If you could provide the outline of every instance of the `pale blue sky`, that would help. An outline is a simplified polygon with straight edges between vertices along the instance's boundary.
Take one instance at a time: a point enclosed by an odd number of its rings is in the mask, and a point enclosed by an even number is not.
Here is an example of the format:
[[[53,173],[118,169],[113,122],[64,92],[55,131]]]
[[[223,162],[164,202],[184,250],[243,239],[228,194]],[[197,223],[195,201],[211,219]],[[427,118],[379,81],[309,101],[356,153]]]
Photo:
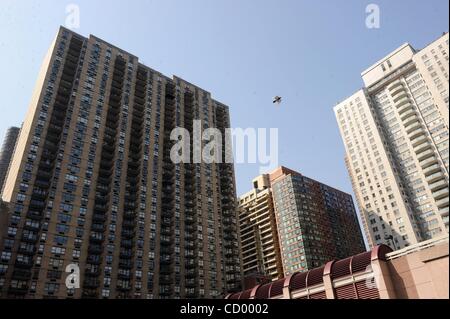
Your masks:
[[[448,0],[370,0],[321,1],[276,0],[200,0],[156,1],[134,0],[122,1],[0,0],[0,96],[0,139],[10,125],[20,125],[24,118],[42,59],[59,27],[65,23],[67,3],[79,4],[81,15],[81,27],[75,31],[85,36],[93,34],[137,56],[147,65],[169,76],[175,74],[211,92],[214,98],[230,106],[232,127],[279,127],[280,147],[279,162],[308,176],[351,193],[351,186],[344,164],[344,150],[332,109],[337,102],[352,94],[362,86],[360,72],[403,43],[408,41],[416,48],[421,48],[448,30]],[[236,165],[238,194],[251,188],[251,180],[259,171],[257,164]],[[378,4],[381,11],[381,29],[367,29],[365,8],[370,3]],[[273,106],[271,98],[280,94],[284,100],[279,109]]]

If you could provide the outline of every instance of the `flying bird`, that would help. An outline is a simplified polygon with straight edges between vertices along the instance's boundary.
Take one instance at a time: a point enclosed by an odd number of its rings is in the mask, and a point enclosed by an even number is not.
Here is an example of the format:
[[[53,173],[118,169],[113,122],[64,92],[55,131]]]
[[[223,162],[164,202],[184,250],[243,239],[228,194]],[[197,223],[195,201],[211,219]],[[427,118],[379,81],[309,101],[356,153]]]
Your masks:
[[[280,104],[282,99],[280,96],[276,96],[273,98],[273,103],[276,104],[274,103]]]

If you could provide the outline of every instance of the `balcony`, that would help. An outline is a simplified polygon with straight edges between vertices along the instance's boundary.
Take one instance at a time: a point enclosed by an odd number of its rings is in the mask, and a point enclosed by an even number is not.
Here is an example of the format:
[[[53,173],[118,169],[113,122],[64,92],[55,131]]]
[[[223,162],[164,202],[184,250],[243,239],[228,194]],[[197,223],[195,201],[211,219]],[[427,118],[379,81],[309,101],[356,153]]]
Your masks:
[[[135,237],[135,231],[125,230],[126,229],[122,230],[121,234],[122,238],[130,239]]]
[[[223,230],[228,233],[229,232],[233,232],[234,230],[234,229],[233,225],[229,224],[224,224],[223,226]]]
[[[32,194],[32,198],[43,201],[47,197],[48,193],[46,190],[38,188],[34,188]]]
[[[444,174],[443,176],[442,172],[438,172],[436,173],[435,173],[426,177],[426,180],[428,184],[433,183],[439,180],[444,179]]]
[[[408,95],[406,91],[402,90],[404,91],[398,93],[397,95],[393,100],[394,104],[398,105],[399,104],[406,100],[407,101],[409,101]]]
[[[186,249],[191,249],[191,250],[195,248],[195,243],[192,241],[185,241],[185,244],[184,245]]]
[[[433,165],[426,167],[428,168],[423,169],[423,173],[425,176],[429,176],[435,173],[440,172],[441,169],[439,164],[433,164]],[[427,182],[429,182],[428,177],[427,178]]]
[[[417,126],[415,125],[420,124],[419,120],[418,118],[414,116],[415,117],[410,117],[408,118],[404,121],[403,122],[404,127],[408,130],[408,127],[412,125]]]
[[[402,105],[397,107],[397,108],[399,115],[403,114],[407,111],[409,110],[413,110],[413,108],[412,104],[408,101],[407,103],[403,103]]]
[[[172,233],[172,229],[169,227],[165,227],[161,228],[160,234],[164,236],[170,236]],[[163,241],[161,241],[161,244],[163,244]]]
[[[96,255],[100,255],[103,251],[102,246],[100,245],[89,245],[88,249],[88,253],[91,254]]]
[[[83,284],[84,289],[85,288],[92,289],[98,288],[100,286],[100,282],[99,279],[90,277],[91,278],[86,278],[86,279]]]
[[[132,220],[124,220],[122,224],[123,227],[130,230],[134,230],[136,227],[136,223]]]
[[[95,244],[99,244],[103,243],[104,239],[104,236],[102,235],[91,235],[89,238],[90,242]]]
[[[417,118],[416,116],[416,112],[413,110],[409,110],[405,112],[400,116],[400,118],[403,122],[404,121],[411,117],[413,117]]]
[[[401,80],[397,80],[393,82],[388,85],[388,89],[391,93],[391,96],[393,91],[399,88],[403,88],[403,82],[402,84]]]
[[[443,216],[448,216],[449,212],[449,207],[443,207],[445,208],[440,208],[439,211],[440,215]]]
[[[44,180],[48,180],[52,177],[52,173],[50,171],[38,170],[36,174],[36,178]]]
[[[421,161],[420,162],[421,167],[424,169],[430,166],[430,165],[438,163],[437,157],[433,156],[425,160]]]
[[[172,263],[172,260],[170,255],[161,255],[160,258],[160,264],[163,265],[168,265]]]
[[[131,260],[129,259],[119,259],[119,266],[122,268],[129,269],[133,268],[133,264]]]
[[[9,286],[8,291],[8,293],[13,294],[21,295],[25,295],[29,289],[28,286],[24,285],[25,286],[17,287]]]
[[[449,198],[447,197],[445,197],[441,199],[437,201],[436,202],[436,206],[437,204],[438,208],[442,208],[450,206],[449,205]]]
[[[108,210],[108,205],[104,204],[102,204],[96,203],[94,207],[95,211],[100,212],[104,212],[105,214]]]
[[[28,269],[32,267],[33,266],[33,262],[31,258],[27,261],[23,260],[16,260],[15,263],[15,267],[20,268]]]
[[[22,246],[23,244],[20,247],[19,245],[18,251],[19,253],[27,255],[34,255],[36,251],[36,247],[33,245],[28,245]],[[26,227],[27,226],[24,226],[24,230]]]
[[[422,136],[419,136],[411,140],[411,143],[413,147],[416,147],[423,143],[427,142],[428,140],[428,138],[424,135],[420,135]]]
[[[448,188],[444,188],[444,189],[439,190],[432,193],[435,200],[439,200],[445,197],[448,197],[449,195],[449,190]]]
[[[431,157],[434,157],[434,151],[430,149],[428,149],[424,151],[418,155],[418,158],[419,162],[425,161],[427,159]]]
[[[105,228],[105,225],[103,224],[99,224],[93,223],[91,226],[91,230],[99,232],[104,232]]]
[[[122,258],[129,259],[133,257],[133,253],[131,249],[122,249],[119,254],[120,258]]]
[[[405,92],[405,90],[402,84],[401,83],[398,85],[394,86],[391,88],[389,88],[390,93],[393,98],[399,95],[400,93]]]
[[[160,240],[160,244],[163,246],[171,246],[172,244],[172,242],[170,238],[163,238],[163,236]]]
[[[15,269],[13,272],[12,277],[13,279],[22,280],[27,280],[31,279],[32,273],[30,269]]]
[[[229,241],[225,241],[223,244],[225,248],[233,248],[234,246],[233,242]]]
[[[160,265],[160,273],[163,274],[172,274],[174,271],[173,267],[169,265]]]
[[[90,254],[92,255],[88,255],[87,259],[87,263],[94,265],[98,265],[101,264],[102,260],[102,258],[97,254]]]
[[[434,183],[430,184],[429,183],[430,190],[433,192],[441,189],[447,186],[448,185],[446,181],[445,180],[441,180]]]
[[[101,194],[96,194],[95,198],[95,202],[100,205],[106,205],[108,202],[108,198],[104,196],[99,195]]]
[[[420,153],[427,151],[425,150],[431,149],[431,145],[428,143],[424,143],[418,146],[419,147],[414,148],[414,150],[416,154],[416,155],[421,156],[418,154],[422,154]]]
[[[106,215],[97,213],[94,213],[93,216],[93,221],[100,222],[105,222],[106,220]]]
[[[42,212],[30,210],[30,211],[27,212],[26,216],[31,219],[36,220],[41,220],[43,218],[43,214]]]
[[[408,135],[411,140],[419,136],[424,135],[425,135],[425,133],[421,127],[419,125],[419,128],[414,130],[409,133],[408,134]]]

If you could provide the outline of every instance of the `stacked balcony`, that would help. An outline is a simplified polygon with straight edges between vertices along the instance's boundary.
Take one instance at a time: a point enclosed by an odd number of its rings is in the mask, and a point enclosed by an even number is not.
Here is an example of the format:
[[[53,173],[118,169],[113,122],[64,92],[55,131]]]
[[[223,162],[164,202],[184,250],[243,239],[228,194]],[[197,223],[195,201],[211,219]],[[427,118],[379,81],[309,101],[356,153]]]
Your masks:
[[[108,216],[112,178],[114,164],[113,160],[116,147],[116,137],[118,132],[118,128],[122,94],[125,70],[125,60],[121,57],[117,57],[114,63],[113,74],[107,112],[100,159],[100,164],[97,179],[93,213],[90,233],[86,268],[89,269],[102,263],[103,245],[105,237],[106,224]],[[86,270],[84,274],[83,291],[83,297],[90,298],[99,298],[100,275],[100,271],[90,272]]]
[[[131,282],[134,264],[134,249],[136,241],[137,213],[139,202],[139,194],[141,167],[143,131],[144,127],[143,123],[144,117],[145,101],[145,97],[147,85],[147,72],[143,67],[138,67],[135,85],[131,125],[131,134],[129,142],[128,161],[125,190],[122,225],[121,231],[120,258],[119,274],[123,274],[119,278]],[[117,288],[122,291],[122,297],[127,298],[131,297],[130,293],[131,285],[123,285]],[[125,273],[130,275],[124,277]]]
[[[389,90],[393,99],[393,101],[404,127],[409,131],[409,126],[415,126],[420,123],[416,113],[413,105],[406,90],[403,85],[400,81],[395,81],[389,88]]]
[[[223,256],[225,271],[227,279],[225,288],[228,292],[237,289],[239,286],[239,267],[237,267],[236,257],[240,255],[236,244],[237,240],[237,229],[235,212],[236,212],[235,200],[234,177],[233,163],[226,163],[225,153],[226,154],[225,144],[223,146],[223,163],[219,164],[220,184],[221,204],[223,235],[222,240],[224,248]],[[229,125],[228,120],[228,116],[224,109],[220,108],[216,108],[216,125],[219,130],[221,130],[224,137],[225,130]]]
[[[174,263],[174,251],[173,247],[174,237],[174,233],[173,229],[174,225],[175,195],[175,166],[170,157],[170,153],[172,145],[170,135],[175,126],[175,85],[168,81],[165,86],[164,124],[163,168],[162,176],[161,199],[161,217],[165,222],[160,224],[160,268],[170,273],[168,273],[163,282],[159,281],[159,294],[160,298],[170,298],[173,294],[174,275],[173,271]]]
[[[197,215],[195,211],[196,188],[195,169],[195,164],[189,163],[184,163],[184,170],[184,228],[185,234],[184,243],[186,251],[196,251],[196,235]],[[184,97],[184,128],[189,131],[191,137],[190,146],[190,154],[193,154],[193,128],[194,98],[192,92],[185,92]],[[196,278],[197,270],[196,254],[185,254],[185,286],[188,287],[187,281]],[[191,285],[190,288],[194,288],[192,294],[196,295],[195,285]]]
[[[51,187],[60,141],[62,137],[63,131],[71,97],[71,93],[82,49],[83,41],[73,37],[70,42],[62,71],[62,75],[57,88],[52,112],[49,119],[48,128],[42,147],[42,152],[40,156],[33,189],[31,193],[30,202],[27,214],[28,218],[39,221],[43,218],[45,208],[47,204],[49,189]],[[12,279],[27,281],[31,279],[31,271],[29,270],[33,265],[33,258],[36,252],[36,244],[40,235],[40,228],[41,223],[38,223],[39,227],[26,229],[26,236],[22,236],[22,241],[20,245],[30,247],[27,251],[28,258],[26,262],[22,261],[16,261]],[[27,285],[22,289],[10,287],[9,293],[13,294],[25,294],[27,291]],[[16,271],[16,267],[22,269]]]

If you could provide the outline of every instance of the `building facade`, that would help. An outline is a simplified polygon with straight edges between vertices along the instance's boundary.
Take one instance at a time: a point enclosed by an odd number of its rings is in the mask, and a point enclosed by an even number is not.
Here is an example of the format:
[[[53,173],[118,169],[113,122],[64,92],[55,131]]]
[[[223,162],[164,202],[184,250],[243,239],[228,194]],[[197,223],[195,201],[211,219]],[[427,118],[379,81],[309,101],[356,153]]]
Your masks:
[[[299,173],[281,166],[269,174],[259,176],[253,181],[254,190],[239,197],[239,211],[240,233],[242,250],[243,276],[247,276],[256,270],[270,276],[274,280],[298,271],[303,272],[320,266],[332,259],[344,258],[365,250],[364,244],[351,195],[345,193],[306,177]]]
[[[14,150],[16,143],[20,130],[20,128],[16,127],[10,127],[7,131],[3,143],[2,148],[0,152],[0,195],[2,191],[8,170]]]
[[[237,289],[240,284],[240,266],[235,201],[234,164],[172,163],[170,154],[173,143],[171,136],[172,129],[180,126],[193,133],[193,119],[201,120],[202,128],[215,127],[222,131],[230,125],[228,106],[212,99],[210,93],[177,77],[171,79],[140,63],[137,57],[93,36],[86,38],[61,27],[44,61],[30,107],[22,129],[3,194],[3,200],[10,203],[7,226],[0,235],[0,297],[8,298],[220,298],[228,291]],[[66,287],[67,267],[79,266],[80,288]],[[190,149],[194,147],[191,134]]]
[[[448,235],[440,238],[436,238],[393,252],[391,248],[385,245],[377,246],[370,251],[366,252],[340,260],[327,262],[324,266],[304,272],[297,272],[285,278],[269,283],[260,284],[240,292],[227,295],[225,299],[449,299],[449,278],[448,274],[449,260]]]
[[[253,180],[253,190],[249,191],[238,198],[238,213],[240,233],[242,269],[242,274],[244,279],[254,275],[262,275],[267,276],[274,280],[282,277],[283,272],[274,207],[270,185],[269,175],[264,174]]]
[[[346,162],[370,247],[385,244],[394,249],[400,249],[412,244],[448,233],[449,191],[449,155],[448,150],[449,110],[448,91],[449,93],[448,64],[449,37],[447,33],[421,50],[416,50],[406,43],[362,73],[365,87],[339,104],[334,109],[346,150]]]
[[[323,265],[329,260],[344,258],[365,251],[365,246],[351,195],[343,192],[307,177],[299,173],[284,167],[281,167],[270,173],[270,181],[273,197],[284,277],[296,271],[305,271]]]

